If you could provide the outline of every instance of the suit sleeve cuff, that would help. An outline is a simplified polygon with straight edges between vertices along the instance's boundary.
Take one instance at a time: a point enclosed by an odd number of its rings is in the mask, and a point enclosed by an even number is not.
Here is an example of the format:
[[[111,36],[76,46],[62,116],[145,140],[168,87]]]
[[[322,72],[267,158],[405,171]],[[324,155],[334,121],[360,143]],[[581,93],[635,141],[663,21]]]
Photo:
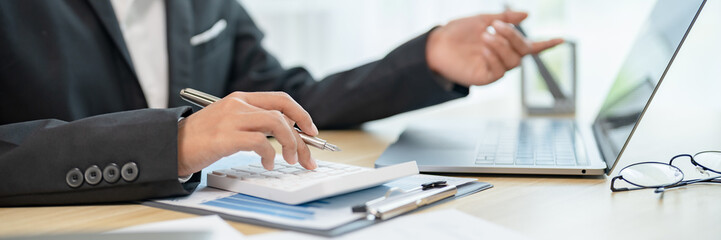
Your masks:
[[[195,174],[189,174],[191,175],[184,176],[180,176],[179,175],[178,180],[181,184],[184,183],[188,182],[193,176]]]
[[[429,36],[431,32],[438,27],[434,27],[427,32],[411,40],[405,44],[405,49],[413,51],[416,53],[410,55],[419,55],[411,59],[422,59],[423,71],[420,72],[425,72],[426,78],[430,79],[446,93],[451,94],[455,98],[465,96],[469,94],[469,88],[455,83],[442,76],[436,72],[432,71],[429,66],[426,53],[427,47],[427,41]]]

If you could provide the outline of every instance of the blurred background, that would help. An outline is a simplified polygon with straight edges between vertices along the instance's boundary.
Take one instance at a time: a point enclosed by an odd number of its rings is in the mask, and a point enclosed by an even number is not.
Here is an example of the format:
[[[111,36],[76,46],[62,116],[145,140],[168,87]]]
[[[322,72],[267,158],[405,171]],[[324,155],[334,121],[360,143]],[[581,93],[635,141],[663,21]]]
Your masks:
[[[582,1],[560,0],[521,0],[511,1],[489,0],[446,0],[442,1],[424,0],[239,0],[266,35],[263,45],[277,56],[285,67],[304,66],[319,80],[327,75],[379,59],[397,46],[430,29],[454,19],[481,13],[498,13],[507,5],[514,9],[529,12],[530,16],[522,25],[531,38],[544,39],[551,37],[562,37],[577,42],[577,103],[576,115],[582,124],[590,124],[598,111],[636,36],[656,1],[652,0],[586,0]],[[721,4],[711,1],[704,10],[704,22],[694,27],[699,29],[696,34],[689,38],[661,86],[621,161],[621,166],[640,161],[668,161],[668,157],[679,153],[721,149],[721,94],[720,68],[721,50],[718,46],[721,36],[718,27],[721,23]],[[459,115],[480,118],[516,118],[522,116],[520,91],[521,71],[517,68],[510,71],[499,81],[490,85],[471,88],[471,96],[436,106],[365,124],[362,128],[398,134],[410,122],[429,118]]]
[[[620,0],[593,0],[579,1],[557,0],[523,0],[511,1],[489,0],[447,0],[443,1],[427,0],[306,0],[302,1],[286,0],[239,0],[266,35],[263,44],[285,67],[304,66],[318,79],[333,73],[351,68],[381,58],[393,49],[411,39],[453,19],[483,13],[498,13],[507,5],[516,10],[526,11],[531,15],[522,24],[529,36],[535,39],[544,39],[552,37],[562,37],[577,42],[578,85],[577,94],[590,104],[577,108],[580,115],[595,115],[636,33],[649,13],[655,1],[651,0],[626,1]],[[453,109],[455,105],[477,104],[479,109],[496,103],[520,111],[520,71],[517,67],[499,81],[488,86],[472,87],[470,96],[431,108],[405,114],[401,116]],[[509,94],[515,96],[516,101],[507,101]]]

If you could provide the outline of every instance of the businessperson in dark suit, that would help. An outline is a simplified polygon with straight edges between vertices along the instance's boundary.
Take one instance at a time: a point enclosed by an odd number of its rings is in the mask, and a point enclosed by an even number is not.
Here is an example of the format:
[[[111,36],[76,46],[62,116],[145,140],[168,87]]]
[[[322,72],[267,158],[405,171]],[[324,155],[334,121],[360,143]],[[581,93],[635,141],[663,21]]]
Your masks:
[[[265,166],[270,166],[275,152],[265,136],[272,135],[281,143],[285,160],[312,169],[315,165],[306,146],[292,128],[295,123],[308,135],[317,135],[317,128],[343,128],[465,96],[468,86],[488,84],[502,77],[504,72],[518,65],[522,55],[541,51],[560,43],[559,39],[532,43],[524,38],[509,24],[521,22],[527,14],[518,12],[474,16],[456,20],[434,29],[398,47],[382,59],[317,81],[303,68],[284,69],[261,45],[262,34],[239,3],[234,0],[150,0],[136,1],[110,0],[25,0],[21,1],[0,1],[0,183],[0,206],[75,204],[126,201],[189,194],[200,179],[197,172],[220,158],[241,150],[258,152]],[[186,86],[225,98],[195,113],[176,94]],[[488,25],[496,29],[493,35],[486,31]]]

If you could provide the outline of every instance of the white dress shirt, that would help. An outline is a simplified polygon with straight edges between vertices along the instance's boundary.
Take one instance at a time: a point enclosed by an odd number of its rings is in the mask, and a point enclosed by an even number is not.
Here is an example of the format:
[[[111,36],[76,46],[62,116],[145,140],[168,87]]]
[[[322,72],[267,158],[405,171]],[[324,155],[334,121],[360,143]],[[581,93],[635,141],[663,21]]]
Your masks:
[[[112,5],[119,23],[121,31],[133,63],[134,68],[148,105],[151,108],[168,108],[169,83],[168,74],[168,58],[166,24],[166,13],[164,0],[111,0]]]

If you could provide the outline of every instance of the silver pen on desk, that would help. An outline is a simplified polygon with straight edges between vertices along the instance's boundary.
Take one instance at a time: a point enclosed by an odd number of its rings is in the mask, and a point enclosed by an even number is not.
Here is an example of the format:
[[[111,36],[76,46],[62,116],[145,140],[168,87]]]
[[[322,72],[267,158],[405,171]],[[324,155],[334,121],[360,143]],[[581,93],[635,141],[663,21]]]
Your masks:
[[[391,188],[384,196],[367,202],[363,204],[352,207],[352,212],[357,213],[365,213],[368,220],[386,220],[424,206],[453,196],[457,194],[458,190],[455,185],[450,185],[445,181],[438,181],[424,184],[417,188],[409,190],[402,190],[399,188]]]
[[[220,98],[214,96],[194,89],[189,88],[185,88],[180,91],[181,98],[200,107],[205,107],[215,102],[220,100]],[[322,150],[337,151],[341,151],[341,149],[335,145],[329,143],[325,140],[307,135],[297,128],[294,130],[298,131],[301,138],[306,144],[317,148]]]

